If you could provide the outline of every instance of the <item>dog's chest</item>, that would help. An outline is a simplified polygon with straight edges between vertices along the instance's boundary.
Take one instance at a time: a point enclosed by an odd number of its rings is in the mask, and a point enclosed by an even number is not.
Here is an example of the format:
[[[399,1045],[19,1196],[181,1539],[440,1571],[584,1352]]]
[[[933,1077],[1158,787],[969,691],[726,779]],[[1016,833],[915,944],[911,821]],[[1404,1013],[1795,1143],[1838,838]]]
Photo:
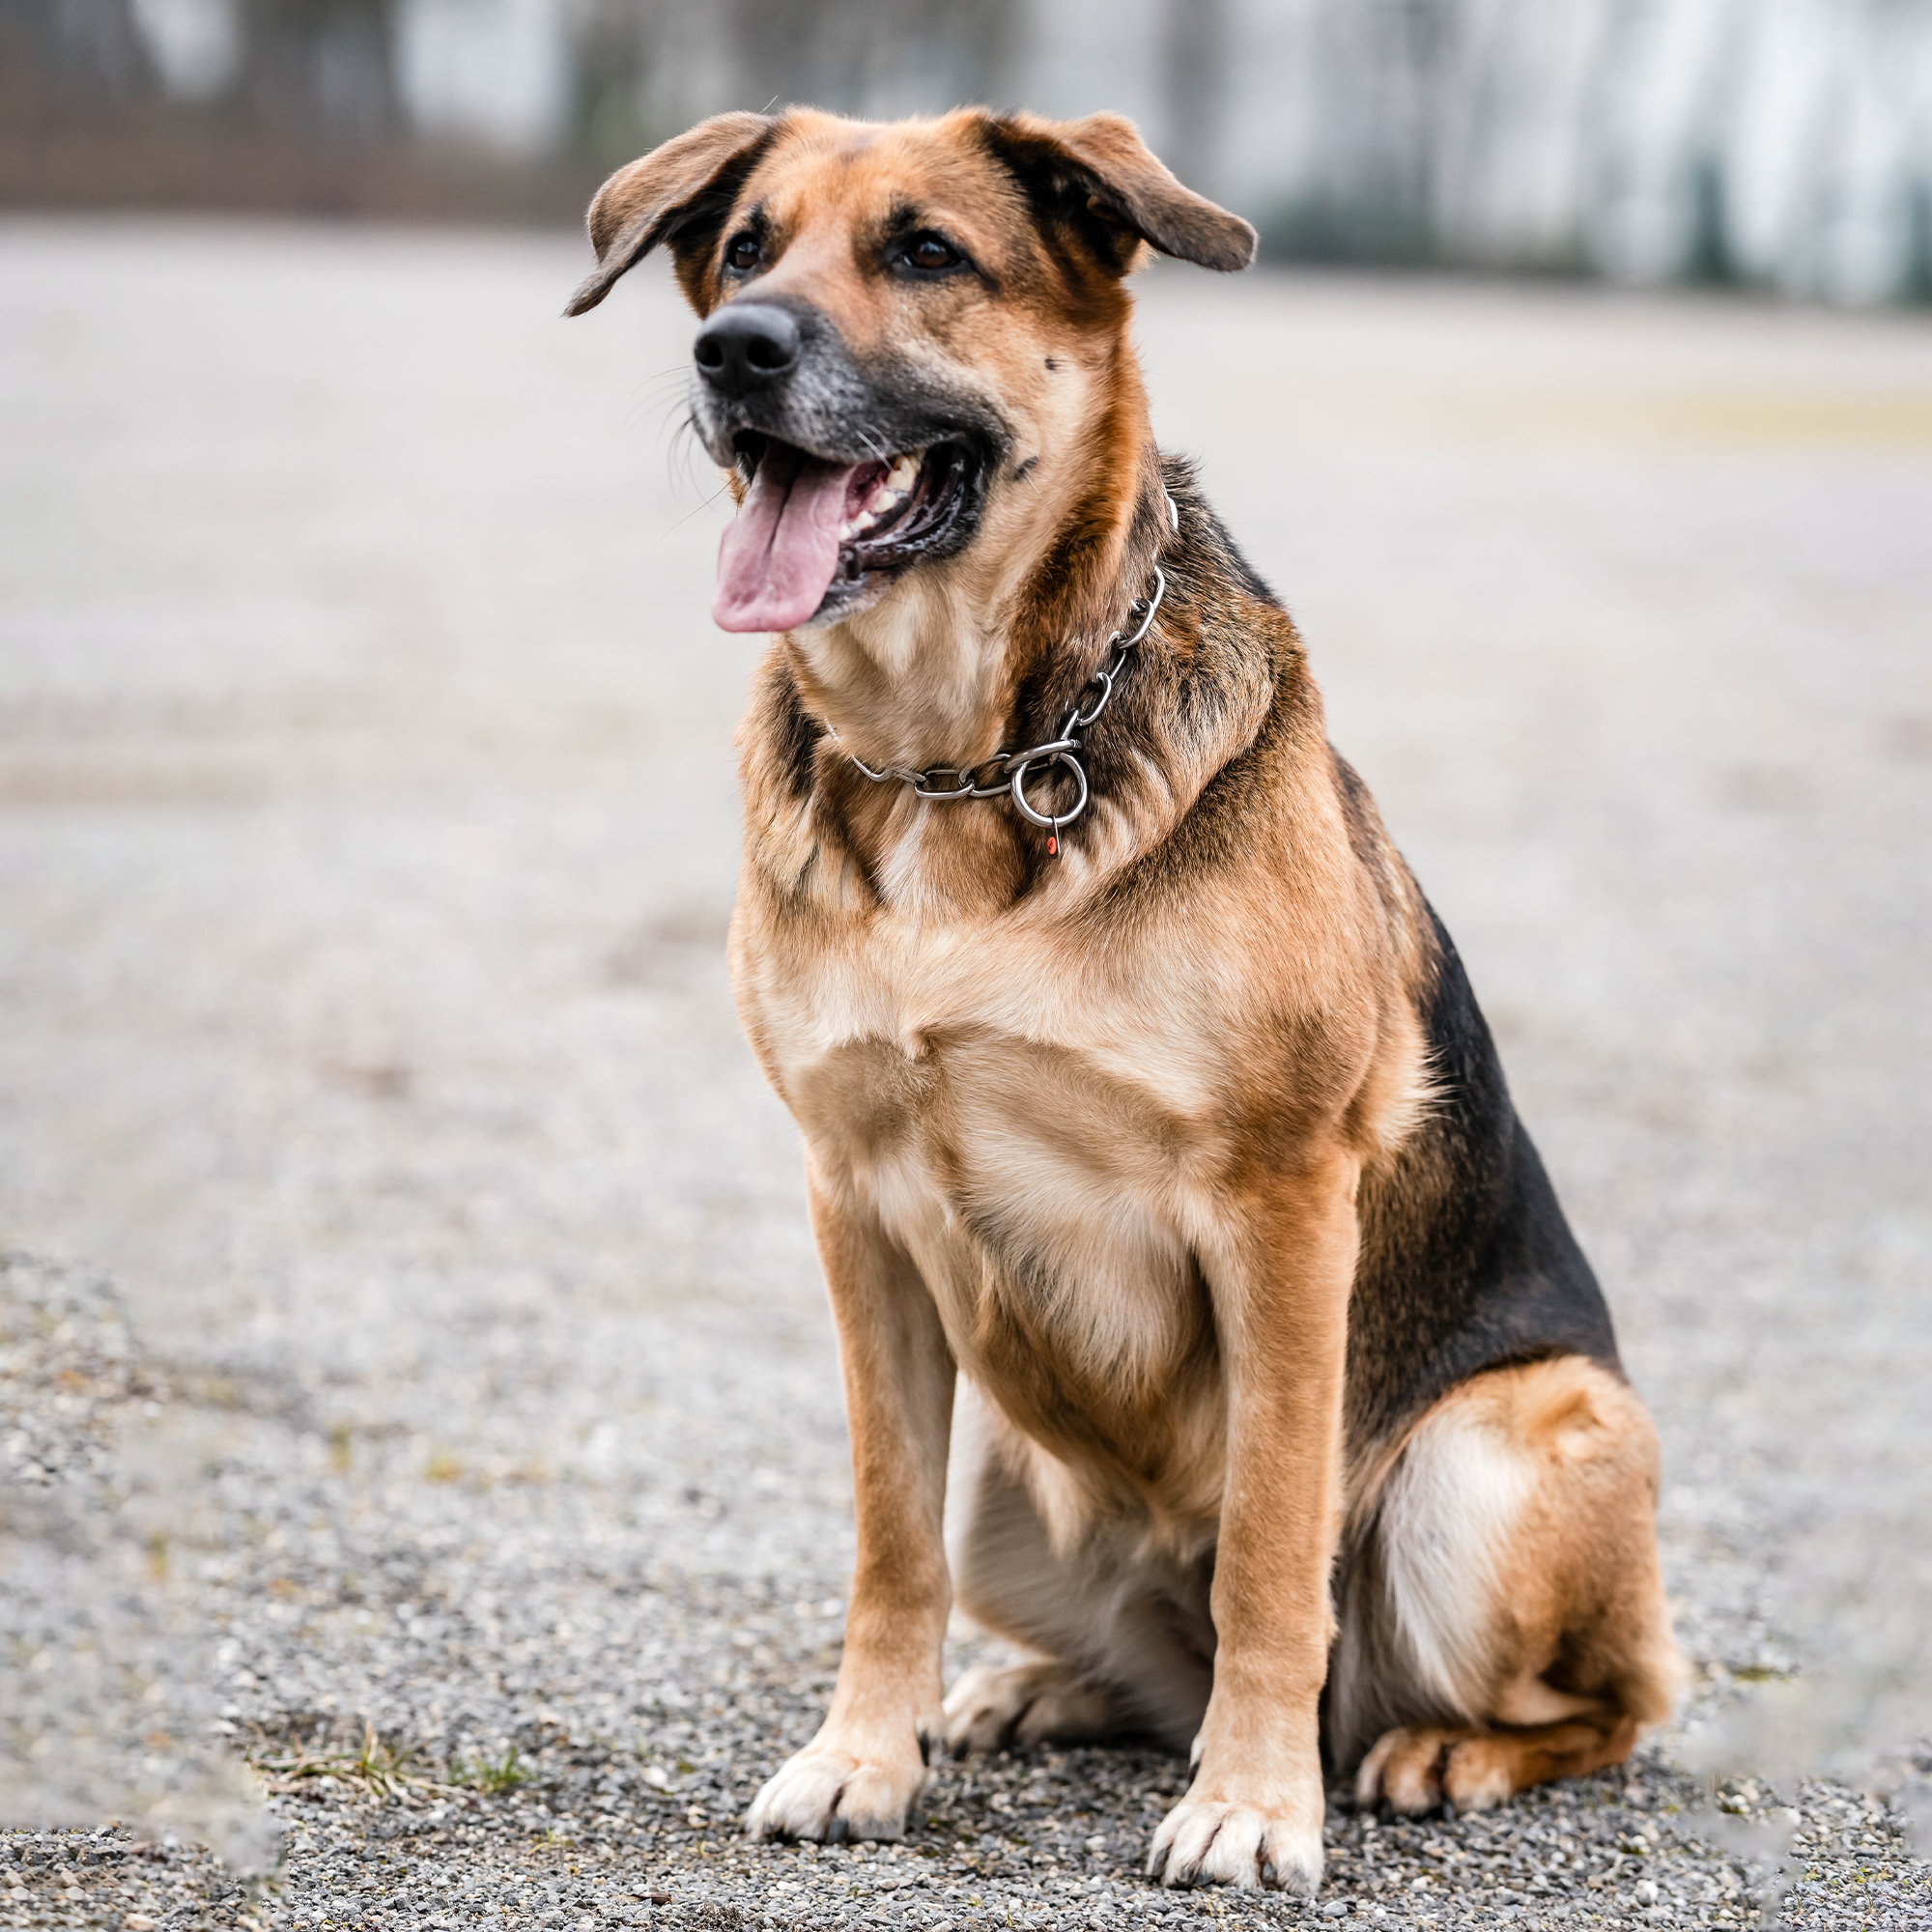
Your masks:
[[[746,960],[739,989],[821,1174],[912,1258],[936,1298],[962,1367],[992,1389],[1026,1379],[1038,1399],[1090,1409],[1172,1373],[1202,1344],[1206,1304],[1187,1234],[1206,1173],[1215,1165],[1213,1015],[1198,998],[1162,985],[1160,968],[1101,975],[1061,965],[1062,950],[1038,940],[961,939],[940,932],[852,948],[781,974],[772,962]],[[1177,1011],[1192,1015],[1186,1026],[1160,1023]]]

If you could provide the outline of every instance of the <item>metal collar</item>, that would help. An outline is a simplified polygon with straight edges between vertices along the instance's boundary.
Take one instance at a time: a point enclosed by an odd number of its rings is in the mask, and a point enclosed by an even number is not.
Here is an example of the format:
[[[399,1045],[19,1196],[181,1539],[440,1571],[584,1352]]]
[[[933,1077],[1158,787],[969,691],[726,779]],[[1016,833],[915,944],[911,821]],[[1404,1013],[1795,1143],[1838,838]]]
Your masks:
[[[1108,640],[1112,650],[1106,662],[1088,680],[1051,740],[1018,751],[1001,751],[972,769],[937,765],[921,771],[895,766],[874,769],[850,753],[849,759],[868,781],[910,784],[919,798],[939,802],[1007,796],[1025,820],[1048,830],[1048,855],[1059,855],[1059,830],[1081,816],[1090,800],[1089,781],[1081,759],[1083,732],[1104,713],[1132,650],[1147,637],[1167,588],[1164,573],[1155,564],[1151,595],[1135,599],[1127,613],[1131,630],[1117,631]],[[1041,812],[1028,800],[1025,789],[1030,774],[1058,765],[1071,772],[1077,792],[1067,810],[1055,814]],[[1170,495],[1166,499],[1174,528],[1179,529],[1179,510]]]

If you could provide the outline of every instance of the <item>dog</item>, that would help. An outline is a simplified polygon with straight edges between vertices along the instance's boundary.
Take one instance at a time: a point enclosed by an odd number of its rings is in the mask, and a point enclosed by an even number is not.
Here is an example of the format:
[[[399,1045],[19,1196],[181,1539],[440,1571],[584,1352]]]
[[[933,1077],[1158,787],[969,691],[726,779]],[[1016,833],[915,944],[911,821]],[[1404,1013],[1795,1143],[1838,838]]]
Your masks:
[[[659,245],[696,313],[692,421],[738,501],[721,547],[714,617],[727,631],[773,634],[739,739],[746,835],[729,951],[733,989],[754,1055],[802,1130],[811,1220],[837,1326],[853,1456],[857,1548],[842,1662],[824,1727],[756,1795],[752,1833],[818,1840],[899,1837],[934,1753],[1148,1732],[1193,1755],[1193,1780],[1153,1834],[1148,1869],[1169,1885],[1319,1887],[1326,1766],[1399,1813],[1492,1805],[1538,1782],[1618,1763],[1670,1709],[1682,1676],[1657,1563],[1655,1431],[1621,1370],[1607,1309],[1513,1104],[1460,959],[1350,767],[1330,748],[1301,637],[1208,507],[1189,464],[1156,450],[1129,331],[1128,275],[1152,251],[1222,271],[1251,263],[1254,230],[1175,180],[1125,120],[962,111],[886,126],[797,110],[712,118],[612,175],[588,213],[597,265],[568,308],[581,314]],[[941,1686],[942,1642],[953,1601],[1035,1660]],[[949,1553],[943,1522],[954,1439],[956,1527]]]

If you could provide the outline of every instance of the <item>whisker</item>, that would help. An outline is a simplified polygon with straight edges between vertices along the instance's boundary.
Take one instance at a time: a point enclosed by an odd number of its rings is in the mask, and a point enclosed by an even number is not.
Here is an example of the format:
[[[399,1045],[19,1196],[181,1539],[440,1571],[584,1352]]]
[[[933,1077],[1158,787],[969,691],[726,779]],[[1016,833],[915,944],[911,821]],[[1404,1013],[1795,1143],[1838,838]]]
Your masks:
[[[700,487],[696,472],[696,450],[701,447],[700,434],[695,413],[688,412],[672,431],[667,450],[667,469],[673,489],[684,487],[695,489]],[[678,471],[679,458],[683,458],[683,472],[681,481]],[[705,501],[715,500],[715,494]]]
[[[691,374],[691,366],[684,361],[638,377],[633,385],[633,390],[672,378],[687,377]]]
[[[695,438],[696,426],[694,416],[688,412],[670,428],[666,446],[667,476],[674,491],[680,487],[679,463],[682,458],[684,465],[684,482],[694,483],[686,437]]]
[[[639,414],[649,412],[653,415],[655,427],[661,431],[670,419],[673,412],[683,409],[686,420],[690,418],[691,407],[688,395],[673,394],[639,408]]]
[[[633,404],[648,403],[668,394],[680,394],[688,392],[688,383],[681,373],[675,378],[661,378],[639,386],[631,399]]]
[[[645,414],[655,408],[674,406],[688,395],[688,371],[677,369],[664,372],[637,385],[626,411],[624,419],[626,428],[635,429]]]
[[[729,490],[727,482],[675,523],[660,533],[654,542],[661,543],[699,513],[713,504]]]
[[[679,406],[679,399],[671,398],[646,409],[641,409],[625,425],[634,432],[647,425],[652,436],[662,435],[671,419],[671,414]]]

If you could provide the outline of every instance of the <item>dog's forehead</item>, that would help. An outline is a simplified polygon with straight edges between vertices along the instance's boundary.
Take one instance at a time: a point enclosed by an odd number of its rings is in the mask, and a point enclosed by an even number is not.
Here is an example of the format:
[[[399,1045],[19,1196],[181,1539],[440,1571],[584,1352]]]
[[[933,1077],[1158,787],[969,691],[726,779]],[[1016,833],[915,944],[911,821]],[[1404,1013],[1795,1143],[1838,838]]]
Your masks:
[[[792,232],[834,225],[857,233],[909,220],[946,227],[985,245],[1025,227],[1025,207],[1009,177],[987,151],[972,116],[956,115],[940,120],[870,125],[824,115],[788,117],[785,128],[743,186],[740,208],[760,208],[778,227]]]

